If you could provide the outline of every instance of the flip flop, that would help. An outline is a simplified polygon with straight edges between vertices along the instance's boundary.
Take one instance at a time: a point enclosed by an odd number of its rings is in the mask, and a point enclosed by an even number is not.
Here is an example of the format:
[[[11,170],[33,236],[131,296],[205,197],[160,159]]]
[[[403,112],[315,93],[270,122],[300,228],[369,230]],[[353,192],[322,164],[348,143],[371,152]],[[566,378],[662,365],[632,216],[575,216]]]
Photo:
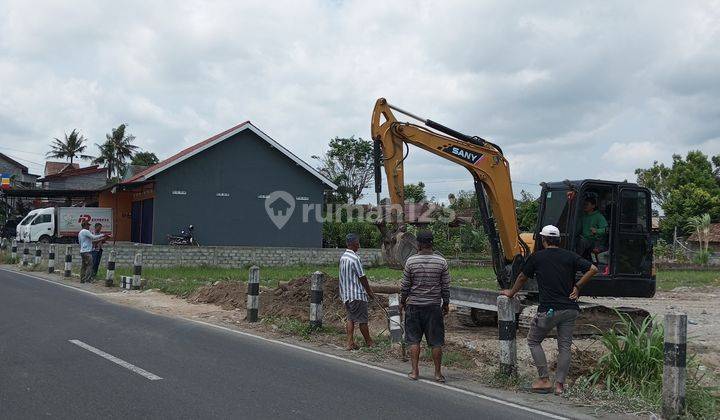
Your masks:
[[[553,387],[539,388],[533,388],[532,386],[528,386],[524,388],[525,391],[538,394],[549,394],[553,392]]]
[[[435,377],[435,381],[439,383],[445,383],[446,381],[445,377],[442,375],[438,376]]]
[[[414,377],[410,375],[412,375],[410,372],[407,376],[410,380],[417,381],[418,379],[418,377]]]

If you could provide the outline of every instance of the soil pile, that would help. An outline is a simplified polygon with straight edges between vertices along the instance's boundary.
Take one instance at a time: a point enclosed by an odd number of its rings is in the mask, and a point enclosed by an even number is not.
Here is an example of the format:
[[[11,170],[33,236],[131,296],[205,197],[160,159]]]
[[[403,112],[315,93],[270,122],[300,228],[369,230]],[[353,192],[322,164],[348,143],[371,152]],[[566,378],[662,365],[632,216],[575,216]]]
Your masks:
[[[260,301],[260,317],[288,317],[303,320],[309,320],[311,278],[307,277],[302,277],[280,284],[276,289],[261,288],[259,297]],[[230,282],[217,282],[211,285],[204,286],[188,296],[187,301],[194,303],[211,303],[220,306],[224,309],[246,309],[246,283],[232,281]],[[323,292],[323,298],[324,324],[343,328],[345,320],[345,309],[339,295],[338,278],[326,277]],[[384,311],[375,304],[370,302],[369,312],[371,325],[382,328],[386,326],[387,322]],[[387,309],[387,296],[377,295],[378,302]]]

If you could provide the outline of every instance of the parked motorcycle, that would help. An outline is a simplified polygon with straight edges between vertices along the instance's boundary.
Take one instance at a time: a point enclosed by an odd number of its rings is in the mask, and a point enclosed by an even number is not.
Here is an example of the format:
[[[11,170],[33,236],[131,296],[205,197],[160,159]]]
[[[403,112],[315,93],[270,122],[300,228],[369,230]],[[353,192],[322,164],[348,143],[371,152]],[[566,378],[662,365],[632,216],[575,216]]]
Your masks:
[[[181,233],[178,235],[167,235],[168,244],[172,246],[201,246],[195,239],[193,235],[194,226],[190,224],[186,230],[181,230]]]

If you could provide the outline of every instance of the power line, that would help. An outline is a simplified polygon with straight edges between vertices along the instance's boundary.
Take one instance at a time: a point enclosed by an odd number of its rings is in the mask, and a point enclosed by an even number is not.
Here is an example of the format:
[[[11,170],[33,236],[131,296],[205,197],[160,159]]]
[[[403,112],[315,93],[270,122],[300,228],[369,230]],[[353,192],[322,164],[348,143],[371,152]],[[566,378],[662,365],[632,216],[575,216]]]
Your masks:
[[[40,153],[36,152],[32,152],[23,150],[14,149],[2,146],[0,146],[0,149],[2,149],[16,152],[30,154],[37,155],[45,157],[47,155],[45,154]]]

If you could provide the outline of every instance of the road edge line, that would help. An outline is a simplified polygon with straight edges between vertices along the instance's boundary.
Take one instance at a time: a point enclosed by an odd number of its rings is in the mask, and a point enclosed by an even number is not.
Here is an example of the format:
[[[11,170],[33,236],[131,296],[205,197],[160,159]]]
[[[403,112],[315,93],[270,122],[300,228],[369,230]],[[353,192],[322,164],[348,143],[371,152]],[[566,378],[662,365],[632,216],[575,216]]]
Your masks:
[[[226,327],[195,319],[183,317],[178,318],[202,325],[248,337],[298,350],[367,368],[400,377],[405,378],[406,374],[386,368],[347,358],[286,342]],[[544,411],[494,397],[440,383],[425,379],[420,379],[417,381],[427,384],[442,388],[451,391],[500,404],[517,409],[549,418],[559,420],[569,420],[569,418],[564,416]]]
[[[20,274],[32,278],[44,281],[45,282],[50,283],[78,291],[96,296],[101,296],[101,294],[97,293],[74,286],[62,283],[61,282],[48,279],[34,275],[23,272],[0,267],[0,270],[11,273]]]

